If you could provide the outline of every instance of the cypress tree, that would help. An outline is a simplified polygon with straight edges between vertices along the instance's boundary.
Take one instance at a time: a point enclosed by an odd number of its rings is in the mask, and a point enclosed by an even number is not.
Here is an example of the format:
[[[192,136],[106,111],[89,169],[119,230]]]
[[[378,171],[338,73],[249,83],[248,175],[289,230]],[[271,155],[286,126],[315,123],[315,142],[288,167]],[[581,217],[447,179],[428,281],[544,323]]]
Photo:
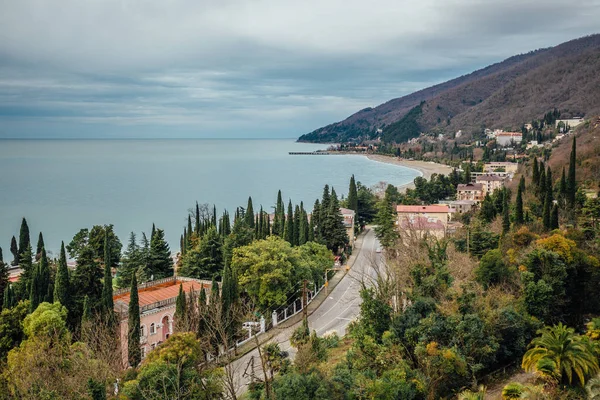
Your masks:
[[[327,235],[325,226],[330,206],[330,199],[329,186],[325,184],[324,188],[321,203],[319,217],[319,224],[317,227],[317,231],[318,235],[316,235],[319,240],[323,241]]]
[[[493,202],[489,193],[486,193],[486,194],[481,204],[480,213],[482,219],[487,222],[490,222],[495,218],[496,214],[496,209],[494,206]]]
[[[300,212],[299,229],[298,227],[299,234],[298,245],[302,245],[308,242],[309,232],[309,224],[306,211],[305,211],[303,207],[300,208]]]
[[[466,184],[471,183],[471,164],[470,162],[466,165],[465,172],[465,182]]]
[[[156,232],[155,224],[153,222],[152,227],[150,239],[150,245],[152,245],[152,242]]]
[[[543,205],[543,213],[542,215],[543,225],[546,230],[550,229],[551,221],[551,202],[550,197],[548,192],[546,192],[546,196]]]
[[[273,235],[280,236],[281,236],[281,232],[279,230],[280,223],[279,218],[279,211],[281,196],[281,191],[279,190],[278,192],[277,199],[275,207],[273,223],[272,231]]]
[[[538,195],[540,202],[544,203],[547,192],[546,183],[547,183],[546,178],[545,170],[544,166],[540,162],[540,169],[538,187]]]
[[[503,200],[502,217],[503,217],[502,222],[503,234],[509,233],[510,227],[509,204],[509,194],[508,190],[504,190]]]
[[[231,232],[230,216],[229,215],[228,211],[224,211],[223,218],[223,237],[224,237],[228,236]]]
[[[320,203],[318,199],[317,199],[313,205],[313,209],[309,223],[309,241],[315,241],[315,238],[318,237],[316,232],[319,228],[320,207]]]
[[[30,312],[33,312],[39,305],[41,303],[47,300],[49,290],[49,271],[48,262],[45,250],[42,247],[40,262],[34,267],[31,279],[29,298],[30,302]]]
[[[294,231],[294,223],[293,210],[291,200],[289,200],[287,211],[287,219],[284,228],[284,239],[289,242],[293,247],[294,245],[294,239],[293,235]]]
[[[19,256],[21,257],[31,243],[30,240],[30,235],[28,226],[27,222],[25,218],[23,218],[20,230],[19,241],[19,248],[18,246]]]
[[[576,194],[577,190],[576,175],[576,137],[573,138],[572,149],[570,155],[570,159],[569,166],[567,184],[567,201],[569,208],[573,211],[575,207]]]
[[[113,290],[113,286],[111,266],[111,255],[108,234],[105,234],[104,249],[104,274],[102,296],[102,310],[107,322],[111,324],[115,322],[114,313]]]
[[[64,242],[62,242],[61,245],[60,255],[55,278],[54,293],[54,302],[59,302],[69,310],[71,305],[70,296],[70,289],[69,274],[67,264]]]
[[[251,228],[255,228],[255,224],[254,217],[255,217],[253,207],[252,199],[250,196],[248,199],[246,211],[245,216],[245,221],[247,225]]]
[[[91,321],[92,317],[91,302],[88,296],[86,294],[84,297],[83,306],[82,319],[82,323]]]
[[[36,255],[35,257],[36,261],[40,261],[38,260],[40,259],[42,250],[45,246],[44,247],[44,242],[42,232],[40,232],[38,238],[38,240],[36,250]]]
[[[559,187],[559,198],[561,202],[561,203],[564,207],[564,202],[566,201],[567,195],[567,184],[564,165],[562,171]]]
[[[262,205],[261,205],[259,214],[257,217],[257,234],[255,235],[256,239],[264,239],[264,219]]]
[[[200,211],[199,206],[197,201],[196,200],[195,215],[195,232],[197,237],[201,236],[200,235]]]
[[[199,318],[198,325],[197,337],[202,338],[206,332],[207,328],[206,317],[205,315],[207,310],[207,297],[206,292],[204,286],[202,286],[199,297],[198,302],[198,314]]]
[[[216,205],[213,205],[212,220],[212,226],[217,227],[217,220]]]
[[[548,166],[546,176],[546,189],[550,198],[551,203],[552,205],[554,199],[553,194],[553,184],[552,171],[550,167],[551,166]]]
[[[300,226],[301,214],[299,205],[297,205],[296,204],[294,212],[293,227],[292,239],[293,237],[293,245],[298,246],[301,239],[300,238]]]
[[[19,255],[17,242],[15,236],[12,236],[10,248],[10,251],[13,256],[13,261],[10,263],[14,266],[18,265],[20,259]]]
[[[550,220],[550,230],[559,229],[559,214],[558,205],[554,204],[552,208]]]
[[[136,274],[133,272],[131,282],[130,299],[128,309],[128,361],[131,367],[137,367],[141,360],[140,337],[140,317],[139,300]]]
[[[519,188],[521,189],[522,194],[525,194],[526,192],[525,177],[523,176],[521,176],[519,184]]]
[[[183,288],[182,284],[180,284],[179,293],[176,300],[176,308],[174,316],[175,324],[180,332],[183,330],[186,323],[186,297]]]
[[[7,266],[3,259],[3,254],[1,246],[0,248],[0,293],[5,293],[6,289],[9,285],[9,276]],[[3,300],[1,304],[0,302],[0,311],[3,307],[3,304],[9,304],[9,302],[4,303],[4,301]]]
[[[350,181],[348,197],[347,202],[348,204],[348,208],[354,210],[356,214],[357,212],[358,214],[358,197],[356,184],[354,175],[352,175]]]
[[[12,290],[10,285],[8,285],[4,288],[3,295],[2,309],[7,309],[12,308],[13,304],[12,299],[11,293],[12,295]]]
[[[271,235],[271,223],[269,214],[263,211],[263,238],[266,238]]]
[[[220,300],[220,294],[219,285],[216,279],[216,277],[213,277],[211,287],[211,304],[217,304]]]
[[[522,186],[523,185],[519,184],[516,198],[515,213],[515,222],[519,225],[524,223],[523,203],[522,194]]]
[[[32,277],[34,273],[34,267],[32,263],[32,258],[33,258],[31,245],[29,244],[23,253],[20,255],[19,264],[22,270],[18,283],[18,289],[17,294],[18,300],[24,299],[29,296],[31,287],[31,283]]]
[[[532,181],[536,187],[539,183],[539,169],[537,159],[537,157],[534,157],[533,160],[533,164]]]
[[[185,231],[186,235],[186,242],[185,240],[186,250],[187,250],[191,248],[191,236],[193,231],[192,224],[191,215],[188,214],[188,219],[187,230]]]
[[[186,253],[186,249],[185,242],[186,241],[185,236],[186,232],[184,227],[184,235],[183,233],[180,237],[180,252],[183,257]]]

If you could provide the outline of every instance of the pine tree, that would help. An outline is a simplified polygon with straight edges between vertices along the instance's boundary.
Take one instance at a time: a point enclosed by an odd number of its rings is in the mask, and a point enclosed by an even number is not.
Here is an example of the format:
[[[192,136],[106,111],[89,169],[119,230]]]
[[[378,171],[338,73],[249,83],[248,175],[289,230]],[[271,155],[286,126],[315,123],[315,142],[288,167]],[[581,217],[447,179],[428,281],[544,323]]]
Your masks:
[[[150,244],[149,264],[149,270],[147,274],[153,277],[154,280],[161,279],[167,277],[173,276],[174,271],[173,268],[173,261],[171,257],[169,246],[164,239],[164,231],[161,229],[156,229]]]
[[[62,242],[61,245],[60,255],[55,278],[54,290],[54,294],[53,298],[54,302],[59,302],[69,310],[71,306],[70,287],[69,276],[65,249],[64,242]]]
[[[502,218],[503,216],[502,222],[503,234],[505,234],[509,232],[510,228],[510,224],[509,203],[509,192],[508,190],[504,190],[503,199]]]
[[[11,263],[12,267],[18,265],[20,259],[19,255],[17,242],[15,236],[12,236],[11,242],[10,251],[13,256],[13,260]]]
[[[515,207],[515,224],[520,225],[524,223],[523,199],[522,196],[522,187],[521,183],[518,187],[518,188]]]
[[[349,240],[344,224],[344,220],[340,210],[339,203],[335,190],[332,188],[328,202],[329,206],[325,219],[322,224],[324,228],[323,233],[324,231],[323,239],[325,240],[325,244],[332,252],[336,253],[340,250],[345,248]]]
[[[113,289],[113,283],[111,267],[111,252],[108,237],[108,233],[105,234],[104,257],[104,274],[102,296],[102,311],[107,323],[112,324],[116,322],[114,314]]]
[[[180,284],[179,293],[176,300],[176,308],[174,316],[175,324],[179,332],[183,331],[186,324],[186,296],[183,290],[183,286],[184,285]]]
[[[40,232],[38,238],[37,246],[36,249],[36,253],[35,258],[38,262],[41,256],[41,252],[44,247],[44,242],[42,232]]]
[[[26,250],[28,248],[27,247],[31,245],[30,239],[30,235],[28,226],[27,222],[25,218],[23,218],[20,230],[19,241],[19,246],[18,248],[20,258]]]
[[[140,336],[140,317],[139,300],[136,275],[133,272],[131,282],[130,299],[128,309],[128,361],[131,367],[136,367],[141,361]]]
[[[97,263],[94,252],[90,246],[85,246],[82,250],[77,260],[77,266],[73,274],[71,281],[71,287],[80,299],[86,295],[89,297],[90,307],[95,309],[98,305],[102,306],[102,301],[103,283],[102,285],[103,272],[102,268]]]
[[[255,224],[254,217],[255,217],[253,207],[252,199],[250,196],[248,199],[246,211],[245,216],[245,221],[247,225],[251,228],[255,228]]]
[[[577,188],[576,175],[576,137],[573,138],[572,149],[570,155],[570,159],[569,166],[567,184],[567,203],[572,213],[574,211],[575,205]]]
[[[557,204],[554,204],[552,208],[550,220],[550,229],[552,230],[559,229],[559,208]]]
[[[294,223],[293,210],[291,200],[290,200],[288,204],[287,213],[287,219],[284,228],[284,239],[289,242],[293,247],[294,245],[294,239],[293,235],[294,229]]]
[[[533,160],[533,165],[532,180],[533,184],[537,187],[539,184],[539,169],[538,164],[537,157],[534,157]]]
[[[384,247],[389,247],[393,245],[398,236],[395,227],[395,222],[396,214],[394,211],[392,201],[389,192],[386,191],[383,199],[378,205],[378,211],[375,219],[376,227],[374,228],[375,234]]]
[[[352,175],[350,180],[349,191],[347,200],[348,206],[348,208],[355,211],[355,213],[358,213],[358,197],[356,184],[354,175]]]

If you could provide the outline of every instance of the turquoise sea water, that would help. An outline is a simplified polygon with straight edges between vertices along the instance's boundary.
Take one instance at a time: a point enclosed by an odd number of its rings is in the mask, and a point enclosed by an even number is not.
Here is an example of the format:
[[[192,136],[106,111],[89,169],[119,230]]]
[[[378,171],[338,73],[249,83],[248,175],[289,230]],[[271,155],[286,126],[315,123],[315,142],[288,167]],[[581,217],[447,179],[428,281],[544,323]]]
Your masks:
[[[288,151],[311,151],[324,147],[320,145],[296,143],[292,140],[0,140],[0,245],[7,260],[11,258],[9,250],[11,235],[18,236],[21,217],[27,217],[34,247],[40,230],[44,233],[46,247],[55,254],[63,239],[67,244],[79,229],[97,224],[113,224],[125,247],[129,232],[149,232],[153,223],[164,230],[172,249],[177,251],[180,236],[187,220],[187,212],[196,202],[216,204],[219,215],[225,207],[232,215],[237,205],[246,205],[248,196],[252,195],[255,211],[261,206],[269,212],[276,200],[277,190],[281,188],[285,203],[291,198],[294,205],[302,200],[309,210],[327,182],[334,187],[339,196],[346,195],[351,174],[368,187],[382,181],[400,185],[411,181],[419,174],[415,170],[377,162],[358,156],[289,156]]]

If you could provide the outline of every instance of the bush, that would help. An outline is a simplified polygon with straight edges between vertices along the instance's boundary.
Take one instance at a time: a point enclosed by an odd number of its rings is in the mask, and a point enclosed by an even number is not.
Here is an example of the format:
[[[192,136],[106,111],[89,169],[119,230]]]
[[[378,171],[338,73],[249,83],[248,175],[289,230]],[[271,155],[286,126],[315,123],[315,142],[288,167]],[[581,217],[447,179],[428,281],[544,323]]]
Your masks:
[[[509,276],[509,269],[503,260],[501,251],[497,249],[489,251],[483,256],[477,269],[475,270],[476,280],[486,288],[492,285],[500,283],[506,280]]]

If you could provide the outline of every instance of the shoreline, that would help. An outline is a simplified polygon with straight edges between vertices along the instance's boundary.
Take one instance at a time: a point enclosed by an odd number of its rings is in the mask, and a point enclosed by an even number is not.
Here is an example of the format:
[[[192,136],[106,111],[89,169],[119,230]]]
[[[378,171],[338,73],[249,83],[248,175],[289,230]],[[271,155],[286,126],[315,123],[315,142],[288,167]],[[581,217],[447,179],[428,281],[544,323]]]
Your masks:
[[[405,160],[390,156],[375,154],[355,154],[357,155],[364,156],[373,161],[379,162],[387,164],[400,166],[416,170],[422,177],[428,180],[430,179],[432,174],[441,174],[446,175],[452,172],[453,168],[444,164],[424,161],[411,160]],[[396,187],[401,191],[411,188],[414,188],[414,182],[410,182]],[[351,152],[346,154],[352,154]]]

